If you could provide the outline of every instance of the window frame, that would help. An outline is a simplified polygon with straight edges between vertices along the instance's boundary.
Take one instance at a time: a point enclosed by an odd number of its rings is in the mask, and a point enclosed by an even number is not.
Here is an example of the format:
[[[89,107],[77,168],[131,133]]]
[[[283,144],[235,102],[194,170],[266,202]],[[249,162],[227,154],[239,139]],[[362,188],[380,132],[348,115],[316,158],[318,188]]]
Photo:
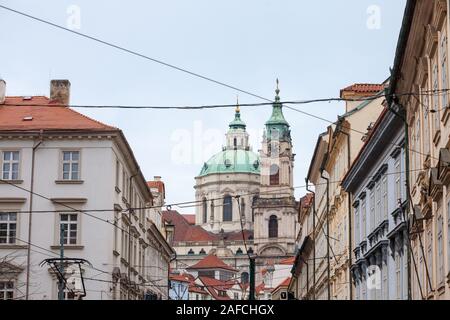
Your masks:
[[[1,164],[0,170],[1,168],[1,173],[0,178],[4,180],[11,181],[16,181],[21,179],[21,159],[22,153],[20,149],[4,149],[6,150],[1,150],[1,156],[0,160]],[[8,177],[4,178],[4,166],[5,162],[9,163],[10,167]],[[17,164],[17,174],[16,178],[13,178],[13,174],[14,170],[12,170],[13,164]],[[5,153],[11,153],[11,157],[13,157],[9,160],[5,160]],[[18,153],[18,160],[14,160],[14,153]]]
[[[62,181],[81,181],[82,179],[82,175],[81,160],[82,154],[81,149],[61,149],[60,156],[60,173],[59,173],[61,182]],[[73,178],[73,176],[72,165],[76,163],[78,166],[78,175],[76,179]],[[69,165],[69,178],[64,178],[64,164],[65,164],[68,163]],[[70,154],[70,158],[68,161],[64,159],[64,154],[67,152],[71,153]],[[78,153],[78,160],[74,161],[72,158],[72,153]]]
[[[0,298],[0,301],[8,300],[12,300],[16,299],[16,281],[13,279],[0,279],[0,284],[4,284],[5,286],[4,288],[0,288],[0,293],[4,295],[2,296],[4,297]],[[7,293],[11,293],[12,295],[12,297],[8,298],[7,295]],[[7,285],[8,284],[12,284],[12,288],[8,288]]]
[[[19,225],[18,220],[19,214],[18,216],[17,212],[11,211],[0,211],[0,215],[2,215],[6,214],[7,216],[7,220],[0,220],[0,224],[6,224],[6,237],[5,235],[6,242],[4,243],[0,243],[0,247],[2,246],[13,245],[17,244],[16,237],[17,239],[18,227]],[[14,235],[15,233],[12,243],[11,240],[11,225],[14,224],[15,226],[14,231]],[[11,220],[10,215],[14,214],[15,216],[15,220]]]
[[[279,234],[278,230],[279,228],[278,223],[278,219],[277,215],[273,214],[269,216],[268,223],[268,237],[269,239],[273,239],[278,238]]]
[[[57,236],[57,241],[58,239],[57,245],[59,246],[61,242],[60,236],[61,232],[61,225],[64,224],[67,226],[76,225],[76,230],[72,230],[72,228],[66,229],[64,230],[64,234],[67,234],[64,238],[64,246],[76,246],[80,245],[80,234],[81,216],[82,215],[77,212],[66,212],[62,211],[58,213]],[[70,243],[71,238],[72,238],[69,233],[70,232],[76,232],[75,241],[75,243]],[[63,215],[67,215],[68,219],[67,222],[63,223],[62,216]],[[73,223],[72,216],[76,216],[77,218],[75,223]],[[67,239],[67,243],[65,242]]]
[[[223,204],[222,221],[225,222],[232,222],[233,220],[233,199],[231,195],[226,195],[223,200]],[[228,203],[226,204],[227,201],[229,200],[229,205]],[[229,207],[226,206],[230,205],[229,206]]]

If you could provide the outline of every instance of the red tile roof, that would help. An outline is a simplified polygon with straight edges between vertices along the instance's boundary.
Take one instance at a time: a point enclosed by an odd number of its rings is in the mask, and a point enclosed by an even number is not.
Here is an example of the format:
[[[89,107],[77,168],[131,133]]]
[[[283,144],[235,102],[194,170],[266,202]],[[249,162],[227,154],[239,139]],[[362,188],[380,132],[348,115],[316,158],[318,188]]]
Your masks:
[[[179,212],[172,210],[170,211],[163,211],[163,219],[165,222],[169,222],[175,225],[174,235],[173,242],[187,242],[191,241],[194,242],[205,241],[207,242],[216,240],[216,237],[199,226],[191,225]]]
[[[384,89],[384,85],[382,84],[374,84],[358,83],[347,87],[341,90],[340,93],[341,98],[343,98],[345,93],[353,94],[356,95],[360,96],[373,95],[379,92]]]
[[[305,196],[300,199],[300,204],[301,208],[309,208],[312,204],[314,196],[314,194],[312,193],[307,193]]]
[[[222,269],[230,271],[236,272],[237,270],[230,266],[226,264],[219,258],[215,255],[213,254],[209,254],[211,255],[208,255],[197,263],[185,269],[189,270],[208,269]]]
[[[295,260],[295,257],[290,257],[288,258],[287,258],[283,260],[280,261],[279,264],[284,265],[293,265]]]
[[[258,294],[262,292],[260,291],[264,291],[265,287],[265,285],[263,281],[262,283],[257,286],[256,286],[255,290],[256,294]]]
[[[185,214],[181,215],[187,220],[189,224],[194,225],[195,225],[195,214]]]
[[[231,300],[229,296],[228,295],[224,296],[219,296],[219,291],[227,291],[233,287],[235,283],[235,281],[221,281],[213,278],[207,277],[199,277],[198,279],[203,283],[205,287],[211,295],[215,300]]]
[[[148,181],[147,184],[150,189],[157,189],[159,193],[163,194],[164,198],[165,196],[165,186],[163,181]]]
[[[34,96],[29,98],[21,97],[6,97],[4,104],[0,104],[0,131],[34,131],[38,130],[55,131],[118,131],[117,128],[107,125],[86,116],[66,106],[62,106],[51,101],[47,97],[41,96]]]
[[[169,277],[169,278],[171,281],[186,282],[190,283],[191,281],[191,279],[185,274],[171,274]]]
[[[277,287],[272,290],[272,293],[282,288],[286,288],[289,287],[290,281],[291,281],[291,277],[288,277],[280,283]]]
[[[197,293],[205,295],[206,295],[210,294],[201,287],[202,286],[197,285],[194,283],[190,283],[189,286],[189,292]]]
[[[162,214],[163,220],[166,222],[170,222],[175,225],[174,238],[174,242],[206,242],[219,241],[222,235],[209,232],[207,231],[200,226],[191,224],[182,214],[175,210],[170,211],[163,211]],[[228,232],[224,233],[225,240],[232,241],[242,241],[242,233],[238,231],[239,232]],[[253,236],[253,232],[248,230],[244,230],[244,234],[247,240],[248,239]]]

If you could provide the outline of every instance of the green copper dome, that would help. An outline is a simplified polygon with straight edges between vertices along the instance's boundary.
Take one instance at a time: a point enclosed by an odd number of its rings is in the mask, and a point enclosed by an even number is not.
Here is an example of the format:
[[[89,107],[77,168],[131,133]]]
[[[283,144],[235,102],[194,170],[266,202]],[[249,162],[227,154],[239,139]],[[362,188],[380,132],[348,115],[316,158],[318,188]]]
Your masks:
[[[276,93],[275,100],[272,106],[272,114],[269,120],[265,123],[266,127],[266,134],[268,138],[285,139],[290,139],[290,135],[289,124],[284,117],[282,109],[282,105],[280,102],[278,83],[279,83],[277,78],[277,87],[275,91]]]
[[[199,176],[205,176],[210,174],[225,173],[249,173],[260,174],[260,163],[259,156],[255,153],[249,150],[237,149],[235,150],[225,150],[218,153],[209,159],[203,166]]]

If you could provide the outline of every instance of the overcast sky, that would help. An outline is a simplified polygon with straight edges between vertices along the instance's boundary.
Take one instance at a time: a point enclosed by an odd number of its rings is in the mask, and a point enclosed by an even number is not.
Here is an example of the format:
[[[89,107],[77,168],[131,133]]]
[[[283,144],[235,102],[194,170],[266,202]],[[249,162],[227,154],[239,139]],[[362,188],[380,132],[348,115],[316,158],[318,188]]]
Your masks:
[[[339,96],[340,89],[356,82],[380,83],[389,77],[406,0],[317,0],[313,1],[301,0],[241,0],[213,1],[209,0],[121,1],[50,1],[0,0],[1,4],[128,48],[268,98],[273,98],[276,78],[280,79],[281,100],[298,100]],[[235,103],[237,92],[111,48],[0,9],[0,77],[7,81],[7,95],[49,95],[49,79],[69,79],[72,85],[71,104],[86,105],[159,105],[164,106],[226,104]],[[233,109],[217,109],[204,111],[134,110],[93,110],[79,109],[79,111],[123,130],[147,180],[159,174],[166,183],[168,203],[194,200],[194,179],[207,159],[220,150],[228,124],[233,118]],[[285,109],[284,114],[291,126],[296,157],[294,185],[303,185],[318,134],[325,130],[328,123]],[[242,107],[241,114],[248,126],[254,151],[259,150],[264,122],[270,117],[271,107]],[[344,108],[343,102],[303,105],[298,108],[334,121]],[[262,102],[256,98],[239,93],[240,103]],[[305,189],[296,189],[296,196],[304,195]],[[193,213],[193,208],[179,210],[185,213]]]

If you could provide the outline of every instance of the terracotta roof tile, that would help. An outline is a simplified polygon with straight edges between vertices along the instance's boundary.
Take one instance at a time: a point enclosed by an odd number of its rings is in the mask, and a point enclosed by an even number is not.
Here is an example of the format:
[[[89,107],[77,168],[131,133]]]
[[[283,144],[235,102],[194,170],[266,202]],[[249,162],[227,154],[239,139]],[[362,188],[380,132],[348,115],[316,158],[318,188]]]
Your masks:
[[[192,225],[195,225],[195,214],[182,214],[183,218],[185,218],[188,223]]]
[[[280,261],[279,264],[284,265],[293,265],[295,260],[295,257],[290,257],[288,258],[287,258],[283,260]]]
[[[221,236],[222,235],[209,232],[207,231],[200,226],[191,224],[182,214],[175,210],[162,212],[164,222],[170,222],[175,225],[174,242],[202,242],[219,241]],[[225,240],[232,241],[242,241],[242,232],[225,232],[224,235]],[[247,240],[253,237],[253,232],[248,230],[244,230],[244,234]]]
[[[213,254],[209,254],[211,255],[208,255],[197,263],[187,268],[188,270],[191,269],[222,269],[235,272],[237,270],[230,266],[226,264],[219,258],[215,255]]]
[[[288,277],[280,283],[277,287],[272,290],[272,293],[282,288],[286,288],[289,287],[290,281],[291,281],[291,277]]]
[[[147,184],[150,189],[157,189],[159,193],[162,193],[165,197],[165,185],[163,181],[147,181]]]
[[[117,128],[104,124],[96,120],[90,118],[66,106],[62,106],[54,103],[44,96],[34,96],[29,98],[23,97],[6,97],[4,104],[0,104],[0,131],[29,131],[33,130],[62,131],[118,131]],[[28,118],[31,120],[23,120]]]
[[[185,282],[190,283],[191,281],[191,280],[187,275],[183,274],[171,274],[169,277],[170,280],[172,281]]]
[[[234,281],[221,281],[213,278],[207,277],[199,277],[198,279],[203,283],[208,291],[214,299],[219,300],[231,300],[229,296],[227,294],[225,297],[219,295],[218,291],[225,291],[225,292],[232,288],[236,282]]]
[[[377,93],[384,89],[384,85],[382,84],[374,84],[360,83],[356,83],[341,90],[340,93],[341,99],[345,93],[354,94],[360,96],[368,95],[372,95]]]

